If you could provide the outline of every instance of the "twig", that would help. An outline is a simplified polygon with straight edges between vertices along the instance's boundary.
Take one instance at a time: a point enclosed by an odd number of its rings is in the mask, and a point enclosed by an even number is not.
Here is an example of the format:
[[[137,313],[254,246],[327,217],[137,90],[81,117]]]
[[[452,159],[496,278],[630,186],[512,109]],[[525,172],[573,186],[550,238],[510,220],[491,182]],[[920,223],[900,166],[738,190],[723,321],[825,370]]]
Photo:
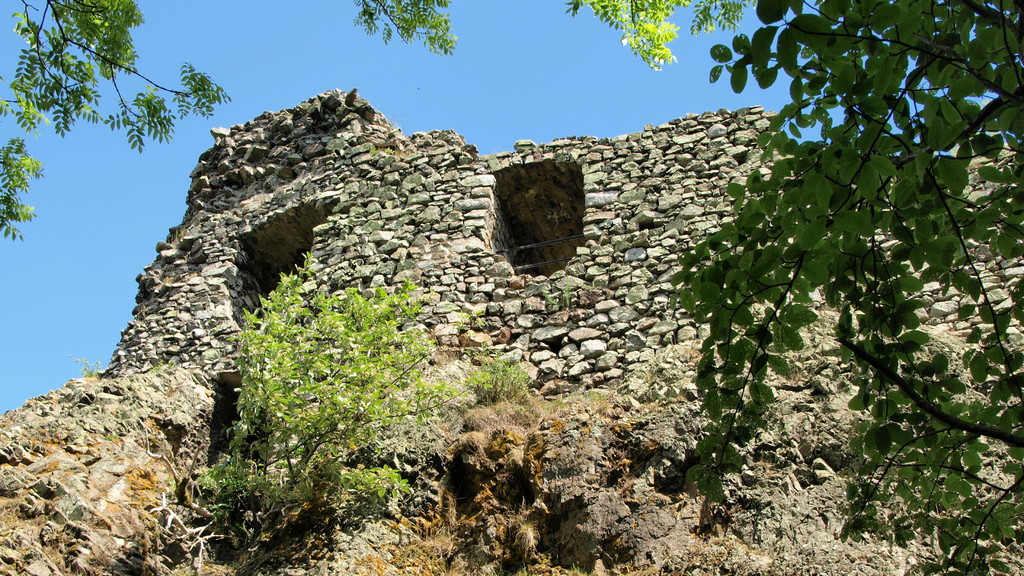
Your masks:
[[[892,382],[918,406],[923,411],[938,420],[953,428],[1000,441],[1012,447],[1024,447],[1024,438],[1011,432],[982,423],[969,422],[942,411],[938,406],[923,397],[914,389],[913,385],[900,375],[893,369],[852,341],[839,337],[838,341],[860,359],[867,363],[877,371],[879,375]]]
[[[193,567],[197,575],[201,573],[207,546],[207,542],[211,539],[221,537],[217,534],[203,534],[211,524],[190,528],[170,506],[167,501],[167,492],[162,492],[161,497],[161,505],[148,510],[152,514],[165,513],[165,520],[163,527],[166,532],[171,533],[172,537],[176,537],[171,529],[172,526],[178,527],[184,539],[192,539],[191,545],[186,541],[187,549],[192,553],[198,546],[198,552],[194,552],[193,561]]]

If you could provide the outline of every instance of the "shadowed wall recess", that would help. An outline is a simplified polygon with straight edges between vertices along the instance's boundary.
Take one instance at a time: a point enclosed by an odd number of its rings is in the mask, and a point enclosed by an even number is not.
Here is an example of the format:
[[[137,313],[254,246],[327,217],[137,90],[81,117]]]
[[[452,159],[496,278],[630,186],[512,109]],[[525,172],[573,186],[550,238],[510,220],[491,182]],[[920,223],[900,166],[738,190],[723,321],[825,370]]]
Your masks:
[[[239,269],[243,274],[247,295],[243,298],[244,306],[250,310],[259,305],[259,296],[267,296],[279,283],[282,274],[294,272],[303,263],[305,254],[311,250],[314,242],[314,228],[325,222],[327,211],[325,207],[302,204],[273,217],[239,238],[240,249]]]
[[[576,255],[576,247],[583,245],[583,221],[584,207],[583,176],[579,165],[550,161],[542,161],[510,166],[495,173],[496,182],[495,193],[498,200],[494,238],[495,251],[504,255],[518,272],[547,276],[565,268],[567,261]]]

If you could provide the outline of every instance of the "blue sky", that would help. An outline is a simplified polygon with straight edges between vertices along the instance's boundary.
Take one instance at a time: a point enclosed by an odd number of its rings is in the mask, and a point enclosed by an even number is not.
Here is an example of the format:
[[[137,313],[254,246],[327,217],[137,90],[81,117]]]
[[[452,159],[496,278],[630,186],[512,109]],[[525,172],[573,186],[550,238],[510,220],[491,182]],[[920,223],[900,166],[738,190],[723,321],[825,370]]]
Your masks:
[[[590,16],[568,17],[560,0],[455,0],[451,15],[459,44],[454,56],[435,56],[420,45],[387,44],[353,26],[354,4],[345,0],[286,3],[260,0],[179,1],[140,1],[147,22],[135,33],[142,69],[157,81],[173,82],[180,64],[186,61],[214,77],[233,97],[211,117],[181,120],[171,144],[150,144],[142,154],[130,150],[123,135],[95,126],[81,125],[63,139],[44,132],[29,141],[30,152],[46,163],[44,179],[36,182],[25,200],[37,208],[38,218],[21,227],[25,241],[0,241],[0,319],[0,412],[7,411],[80,375],[76,357],[106,365],[134,308],[135,278],[156,255],[154,248],[183,217],[189,174],[201,153],[213,143],[209,128],[243,123],[264,111],[290,107],[325,90],[359,88],[360,94],[406,132],[454,128],[486,154],[509,150],[516,139],[547,141],[566,136],[613,137],[694,112],[759,105],[776,111],[784,104],[788,91],[783,83],[766,92],[751,86],[741,96],[731,93],[727,80],[709,85],[710,46],[731,40],[728,32],[695,38],[685,34],[671,46],[679,61],[661,71],[652,71],[619,44],[617,34]],[[7,60],[0,63],[0,76],[8,77],[18,45],[10,33],[0,43]],[[0,138],[16,135],[11,119],[0,119]]]

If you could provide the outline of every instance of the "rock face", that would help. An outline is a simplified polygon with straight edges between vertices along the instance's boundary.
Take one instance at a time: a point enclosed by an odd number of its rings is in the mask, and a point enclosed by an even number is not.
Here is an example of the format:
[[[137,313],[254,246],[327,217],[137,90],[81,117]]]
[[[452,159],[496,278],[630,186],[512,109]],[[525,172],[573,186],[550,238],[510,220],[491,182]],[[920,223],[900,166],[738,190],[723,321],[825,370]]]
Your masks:
[[[159,528],[165,523],[164,513],[154,510],[164,503],[177,505],[190,497],[185,489],[216,455],[231,408],[217,392],[218,386],[195,372],[166,369],[119,379],[74,379],[59,390],[29,401],[23,408],[0,416],[0,519],[0,574],[43,576],[66,574],[138,574],[167,572],[166,567],[189,556],[170,531]],[[178,511],[187,515],[187,505]]]
[[[684,480],[702,429],[694,380],[702,327],[671,304],[678,256],[731,218],[726,185],[759,169],[756,141],[771,119],[761,108],[692,115],[613,139],[567,138],[544,144],[518,141],[513,152],[484,157],[451,130],[404,135],[362,99],[330,91],[288,110],[265,114],[244,125],[211,131],[215,141],[193,172],[185,218],[157,247],[158,257],[140,276],[136,308],[103,380],[78,380],[3,417],[0,427],[0,574],[225,574],[450,574],[529,570],[536,574],[563,574],[576,567],[593,573],[740,574],[907,574],[928,550],[849,542],[839,537],[845,474],[855,458],[841,438],[854,419],[845,408],[849,391],[834,343],[816,337],[793,380],[775,383],[783,399],[771,429],[746,454],[743,474],[727,479],[727,502],[714,506]],[[455,359],[463,350],[489,348],[526,366],[543,402],[475,408],[438,416],[425,427],[395,430],[374,457],[397,467],[416,489],[389,517],[309,527],[224,557],[196,501],[198,476],[217,458],[234,411],[231,390],[238,385],[233,340],[243,316],[311,251],[316,282],[322,290],[391,288],[410,281],[423,288],[430,303],[417,321]],[[924,320],[962,330],[951,310],[959,295],[930,293]],[[1013,287],[1024,269],[989,262],[985,282]],[[437,362],[436,371],[459,373],[458,362]]]

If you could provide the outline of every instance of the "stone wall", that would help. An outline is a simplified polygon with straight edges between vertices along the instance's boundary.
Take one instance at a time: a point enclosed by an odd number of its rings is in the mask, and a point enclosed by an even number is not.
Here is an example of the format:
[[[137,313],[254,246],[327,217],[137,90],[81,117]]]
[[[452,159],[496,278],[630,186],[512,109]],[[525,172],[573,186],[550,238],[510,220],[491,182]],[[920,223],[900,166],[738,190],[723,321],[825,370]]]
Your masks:
[[[754,170],[753,144],[770,119],[761,108],[692,115],[614,139],[566,138],[541,145],[519,140],[513,152],[483,157],[451,130],[403,135],[363,99],[345,107],[343,93],[331,91],[285,111],[264,114],[245,125],[213,130],[216,145],[202,155],[194,173],[184,220],[157,249],[158,257],[139,277],[138,305],[111,363],[110,376],[142,371],[166,363],[225,372],[234,370],[230,336],[238,330],[243,310],[253,309],[283,271],[293,269],[307,250],[315,254],[318,280],[328,289],[389,287],[409,281],[429,291],[430,306],[420,321],[444,346],[490,346],[529,363],[549,386],[616,382],[632,364],[648,359],[659,345],[696,336],[696,326],[672,306],[670,277],[681,252],[721,224],[731,211],[721,192],[727,183]]]
[[[769,126],[770,114],[759,107],[689,116],[613,139],[565,138],[541,145],[519,140],[513,152],[482,157],[456,133],[442,130],[405,136],[362,98],[346,106],[343,92],[328,92],[288,110],[264,114],[242,126],[212,130],[216,145],[202,155],[193,174],[185,218],[157,248],[159,255],[139,278],[138,306],[111,363],[107,375],[134,373],[167,363],[225,373],[234,372],[232,336],[244,315],[310,250],[316,258],[317,279],[326,289],[390,287],[408,281],[426,289],[431,304],[420,321],[443,346],[489,346],[526,363],[550,393],[581,386],[618,383],[630,367],[651,358],[660,346],[697,337],[697,326],[672,304],[671,277],[680,254],[731,217],[725,186],[758,168],[757,136]],[[927,295],[923,317],[967,330],[955,317],[958,293],[940,294],[936,284]],[[1024,268],[990,261],[986,274],[998,297],[1016,284]]]

